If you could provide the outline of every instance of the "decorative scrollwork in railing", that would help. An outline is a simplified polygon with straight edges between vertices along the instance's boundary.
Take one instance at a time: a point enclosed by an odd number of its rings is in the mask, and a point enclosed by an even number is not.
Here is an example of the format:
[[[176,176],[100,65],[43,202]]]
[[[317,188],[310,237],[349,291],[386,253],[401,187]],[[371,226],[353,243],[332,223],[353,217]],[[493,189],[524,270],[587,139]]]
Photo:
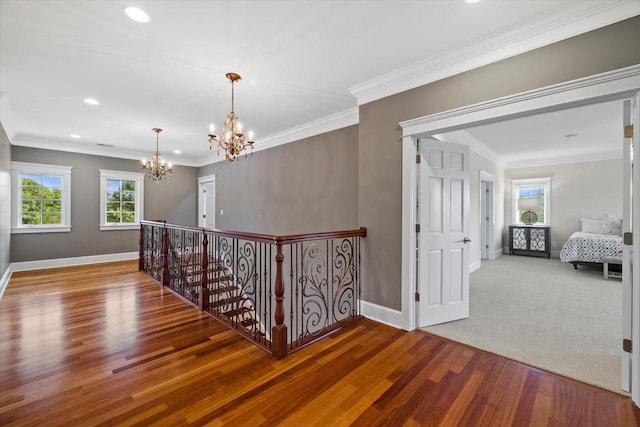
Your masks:
[[[359,310],[360,284],[359,278],[360,258],[360,238],[366,236],[366,229],[338,232],[288,236],[277,236],[206,229],[168,224],[156,221],[142,221],[140,235],[140,268],[184,299],[233,328],[279,359],[294,351],[360,317]],[[285,271],[289,271],[287,283],[284,276]],[[290,313],[285,320],[284,312]]]
[[[327,290],[328,286],[326,257],[326,253],[314,242],[303,248],[302,256],[303,274],[298,280],[301,285],[303,299],[302,306],[302,320],[303,328],[298,337],[299,341],[307,335],[318,335],[327,326],[329,318],[329,311]]]
[[[335,247],[336,253],[334,260],[334,273],[332,282],[334,291],[333,318],[336,322],[342,322],[349,317],[355,318],[358,313],[355,297],[357,293],[356,284],[356,276],[355,253],[353,241],[350,239],[344,239]]]

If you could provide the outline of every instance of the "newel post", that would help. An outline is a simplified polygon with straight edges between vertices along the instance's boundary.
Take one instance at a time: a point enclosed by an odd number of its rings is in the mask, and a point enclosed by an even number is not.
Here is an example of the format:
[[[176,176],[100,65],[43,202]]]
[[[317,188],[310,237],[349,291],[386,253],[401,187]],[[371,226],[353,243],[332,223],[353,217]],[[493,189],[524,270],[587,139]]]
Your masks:
[[[203,233],[202,243],[201,262],[202,274],[200,291],[199,296],[199,309],[202,311],[207,311],[209,307],[209,300],[208,277],[208,239],[206,233],[203,228],[202,234]]]
[[[283,359],[287,354],[287,327],[284,323],[285,314],[284,311],[284,287],[282,267],[284,256],[282,252],[282,243],[277,242],[276,267],[275,290],[275,295],[276,303],[274,319],[276,324],[272,328],[272,350],[273,356],[277,359]]]
[[[168,234],[168,230],[165,223],[163,228],[162,249],[163,260],[162,271],[162,285],[168,287],[169,285],[169,276],[170,278],[169,272],[168,261],[169,249]]]
[[[140,269],[137,271],[142,271],[144,268],[144,257],[143,259],[144,253],[143,247],[144,245],[144,226],[141,222],[140,226],[139,247],[139,263],[138,267]]]

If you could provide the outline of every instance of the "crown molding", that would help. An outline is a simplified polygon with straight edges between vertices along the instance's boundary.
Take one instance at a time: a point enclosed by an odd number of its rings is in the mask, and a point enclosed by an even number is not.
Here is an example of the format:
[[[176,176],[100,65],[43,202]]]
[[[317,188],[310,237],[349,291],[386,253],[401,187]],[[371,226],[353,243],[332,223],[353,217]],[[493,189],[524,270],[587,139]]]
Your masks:
[[[145,152],[130,150],[126,150],[110,147],[100,147],[91,145],[84,143],[78,143],[70,141],[62,141],[54,139],[30,135],[16,135],[11,142],[13,145],[34,148],[74,153],[134,160],[140,161],[144,158],[149,156],[150,152]],[[184,158],[175,161],[175,158],[165,159],[174,165],[182,166],[197,167],[197,162]]]
[[[464,130],[459,130],[455,132],[455,135],[445,133],[433,135],[434,138],[444,142],[456,143],[470,147],[470,150],[490,161],[500,167],[505,168],[506,164],[504,159],[479,140],[466,131]]]
[[[253,151],[255,152],[297,141],[306,138],[358,124],[359,120],[359,106],[318,119],[290,129],[256,140]],[[68,141],[62,141],[27,135],[18,135],[11,141],[13,145],[35,148],[118,158],[137,160],[144,158],[148,153],[122,149],[94,147],[90,145]],[[223,156],[212,154],[200,159],[193,159],[183,158],[176,160],[170,158],[172,164],[181,166],[200,167],[226,160]]]
[[[359,124],[359,107],[355,107],[350,109],[318,119],[260,139],[257,139],[254,145],[254,152],[260,151],[297,141],[317,135]],[[219,162],[225,160],[224,156],[208,156],[196,166],[203,166]]]
[[[15,129],[13,125],[14,124],[12,110],[7,97],[4,95],[0,95],[0,123],[4,129],[10,143],[13,144],[12,142],[16,135]]]
[[[540,112],[551,111],[561,105],[579,105],[586,98],[603,100],[616,99],[627,94],[632,95],[640,86],[640,64],[628,67],[524,92],[434,114],[404,121],[399,123],[403,130],[403,135],[415,135],[424,132],[432,132],[435,125],[439,133],[470,126],[471,124],[490,123],[497,115],[501,119],[517,116],[522,113],[529,114],[533,111]]]
[[[594,4],[590,2],[569,2],[557,13],[550,13],[541,23],[522,26],[512,31],[508,31],[498,36],[487,38],[470,48],[462,48],[445,55],[439,54],[351,87],[349,91],[356,97],[358,105],[367,103],[424,85],[454,75],[523,53],[593,30],[633,17],[640,14],[640,2],[633,0],[620,1]]]

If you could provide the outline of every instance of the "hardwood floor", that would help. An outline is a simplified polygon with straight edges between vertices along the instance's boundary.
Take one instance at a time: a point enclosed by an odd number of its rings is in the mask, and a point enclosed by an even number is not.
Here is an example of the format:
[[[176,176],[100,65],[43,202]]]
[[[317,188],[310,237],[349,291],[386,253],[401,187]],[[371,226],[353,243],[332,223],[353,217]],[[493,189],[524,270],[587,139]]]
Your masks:
[[[278,361],[165,290],[138,270],[136,262],[124,262],[15,273],[0,303],[0,425],[217,425],[248,426],[262,425],[321,426],[333,425],[548,426],[640,426],[640,412],[627,397],[570,380],[417,331],[407,333],[366,319],[330,337]]]

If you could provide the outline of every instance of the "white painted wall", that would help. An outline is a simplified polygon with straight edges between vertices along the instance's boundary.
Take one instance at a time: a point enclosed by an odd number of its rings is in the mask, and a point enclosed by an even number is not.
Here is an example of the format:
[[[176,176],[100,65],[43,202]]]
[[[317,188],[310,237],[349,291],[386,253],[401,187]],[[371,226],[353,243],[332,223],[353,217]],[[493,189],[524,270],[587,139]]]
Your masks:
[[[512,221],[512,210],[511,179],[517,179],[551,177],[551,242],[552,256],[557,256],[567,238],[574,232],[581,229],[580,217],[601,218],[604,213],[619,217],[622,215],[622,159],[589,162],[510,169],[505,170],[504,220],[503,237],[505,246],[508,246],[508,226]]]
[[[505,225],[504,209],[505,173],[504,169],[489,160],[471,150],[470,155],[470,238],[472,240],[470,254],[470,265],[475,266],[479,264],[481,260],[481,232],[479,219],[480,211],[479,201],[480,181],[480,170],[486,172],[495,176],[494,191],[494,228],[493,245],[495,250],[502,250],[503,244],[503,235],[502,231]]]

